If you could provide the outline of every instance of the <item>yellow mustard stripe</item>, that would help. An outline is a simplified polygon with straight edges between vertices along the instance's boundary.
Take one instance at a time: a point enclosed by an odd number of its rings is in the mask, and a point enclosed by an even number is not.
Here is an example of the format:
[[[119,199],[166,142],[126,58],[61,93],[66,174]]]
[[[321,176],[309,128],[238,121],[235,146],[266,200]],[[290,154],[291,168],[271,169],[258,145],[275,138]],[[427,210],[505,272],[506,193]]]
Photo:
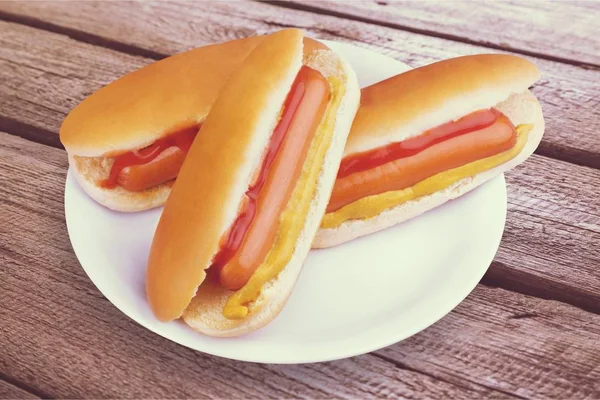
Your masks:
[[[431,194],[444,189],[461,180],[493,168],[514,158],[523,148],[527,141],[528,134],[533,126],[529,124],[520,124],[516,129],[518,137],[515,146],[509,150],[493,156],[483,159],[437,174],[418,183],[411,187],[402,190],[392,191],[366,197],[358,200],[324,216],[321,223],[321,229],[329,229],[338,227],[345,221],[353,219],[370,219],[387,210],[409,201]]]
[[[325,156],[331,144],[336,117],[341,100],[344,96],[345,88],[336,77],[329,77],[329,81],[332,88],[332,99],[327,108],[322,122],[318,127],[305,160],[303,170],[285,210],[280,218],[277,234],[273,245],[263,262],[253,274],[245,286],[230,296],[223,310],[223,315],[229,319],[242,319],[248,315],[248,304],[257,299],[265,283],[276,277],[289,262],[295,250],[295,246],[302,229],[317,187],[317,183],[323,164]]]

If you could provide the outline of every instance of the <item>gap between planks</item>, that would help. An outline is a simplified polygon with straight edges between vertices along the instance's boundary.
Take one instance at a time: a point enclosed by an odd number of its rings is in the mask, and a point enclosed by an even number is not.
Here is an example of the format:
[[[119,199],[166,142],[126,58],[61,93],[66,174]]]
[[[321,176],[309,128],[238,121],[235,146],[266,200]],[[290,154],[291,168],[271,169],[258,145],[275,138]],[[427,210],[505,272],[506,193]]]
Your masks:
[[[0,115],[0,130],[27,140],[60,149],[64,149],[59,139],[58,134],[49,130],[7,117]]]
[[[0,10],[0,20],[16,23],[51,32],[64,35],[76,40],[86,43],[135,56],[139,56],[156,60],[168,57],[170,54],[165,54],[133,45],[121,42],[79,30],[59,25],[32,17],[21,15],[17,15]]]
[[[46,399],[52,398],[38,389],[18,380],[12,378],[3,373],[4,369],[0,369],[0,399],[31,399],[42,398]]]
[[[575,291],[570,285],[555,282],[525,273],[525,272],[509,268],[502,262],[494,260],[479,283],[480,284],[490,288],[500,288],[512,292],[546,300],[551,300],[556,301],[576,307],[582,310],[595,314],[600,315],[600,303],[597,298],[593,293],[588,293],[585,289],[579,288]]]
[[[376,357],[395,366],[397,368],[405,370],[418,372],[437,380],[440,380],[446,383],[455,385],[457,384],[434,374],[424,371],[420,371],[413,368],[407,365],[403,362],[393,357],[390,357],[387,353],[381,354],[381,352],[374,352],[370,354],[372,354]],[[494,390],[503,394],[508,398],[526,399],[524,397],[520,396],[515,393],[508,392],[503,390],[499,388],[494,388],[484,385],[483,386],[489,389]],[[466,380],[472,384],[479,385],[480,384],[469,379],[466,377],[462,378]]]
[[[384,21],[320,7],[318,6],[287,1],[271,0],[251,0],[254,1],[264,3],[283,8],[309,12],[360,22],[371,24],[437,38],[454,41],[462,43],[490,48],[495,50],[508,51],[519,54],[580,67],[596,70],[600,70],[600,65],[598,64],[561,57],[514,47],[507,48],[507,47],[489,42],[474,40],[458,35],[420,28]]]

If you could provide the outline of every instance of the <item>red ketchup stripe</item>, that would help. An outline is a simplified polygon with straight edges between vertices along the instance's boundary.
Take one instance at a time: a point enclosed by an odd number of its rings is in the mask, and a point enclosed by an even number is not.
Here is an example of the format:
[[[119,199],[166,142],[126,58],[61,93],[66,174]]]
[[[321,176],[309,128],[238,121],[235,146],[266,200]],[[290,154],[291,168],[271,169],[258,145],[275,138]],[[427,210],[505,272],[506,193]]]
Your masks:
[[[131,151],[115,157],[114,163],[112,167],[108,178],[100,183],[102,187],[111,189],[116,187],[118,183],[118,176],[123,169],[131,166],[145,164],[151,162],[165,150],[171,147],[177,147],[186,153],[189,149],[199,129],[199,126],[194,126],[159,139],[152,144],[142,149]]]
[[[496,110],[492,108],[474,112],[457,120],[440,125],[427,131],[420,135],[407,139],[403,141],[346,157],[341,163],[337,178],[343,178],[354,173],[363,171],[377,167],[392,161],[414,155],[436,144],[453,138],[462,135],[482,129],[487,127],[493,125],[502,114]]]
[[[272,165],[289,129],[295,113],[303,98],[305,91],[305,84],[302,82],[304,75],[310,68],[303,66],[299,72],[285,101],[282,116],[271,136],[261,167],[259,175],[253,185],[249,187],[246,193],[246,201],[242,211],[237,216],[230,229],[225,242],[221,246],[219,251],[216,255],[210,269],[217,271],[224,267],[233,257],[240,247],[256,214],[257,202],[260,192],[265,183],[270,171]]]

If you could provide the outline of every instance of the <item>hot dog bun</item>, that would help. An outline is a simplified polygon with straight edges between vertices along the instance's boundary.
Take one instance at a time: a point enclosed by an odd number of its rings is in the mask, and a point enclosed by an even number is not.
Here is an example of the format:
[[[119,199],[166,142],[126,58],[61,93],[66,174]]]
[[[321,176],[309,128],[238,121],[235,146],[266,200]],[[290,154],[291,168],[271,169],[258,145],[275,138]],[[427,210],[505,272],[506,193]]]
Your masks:
[[[303,57],[301,30],[287,29],[267,37],[247,58],[242,66],[227,82],[202,127],[190,150],[166,204],[154,237],[147,269],[147,294],[152,310],[160,320],[169,321],[183,316],[184,321],[197,331],[214,336],[236,336],[256,330],[271,321],[283,307],[294,285],[326,207],[347,136],[358,105],[360,93],[355,73],[339,57],[329,50],[311,51]],[[243,196],[253,179],[293,81],[303,63],[319,71],[332,82],[337,81],[339,85],[331,85],[332,98],[312,141],[311,150],[320,137],[332,136],[323,159],[307,159],[302,174],[308,169],[307,163],[318,163],[320,172],[313,182],[307,182],[315,189],[306,216],[300,218],[302,225],[291,257],[280,273],[264,285],[256,301],[247,304],[248,314],[245,318],[232,320],[224,317],[223,310],[226,301],[233,293],[206,278],[206,271],[220,247],[220,241],[238,214]],[[292,197],[301,189],[297,183]]]
[[[106,207],[119,211],[139,211],[163,205],[170,191],[170,184],[164,184],[138,192],[132,192],[120,187],[108,189],[97,184],[108,176],[113,162],[111,156],[142,148],[169,134],[203,122],[230,74],[237,69],[250,52],[263,40],[263,35],[212,45],[187,51],[156,62],[130,73],[100,89],[80,103],[65,119],[60,130],[60,139],[68,153],[71,168],[80,185],[95,200]],[[306,50],[327,49],[324,45],[305,37]]]
[[[511,55],[490,54],[460,57],[439,62],[401,74],[362,90],[361,106],[356,116],[345,150],[345,156],[407,139],[448,121],[456,119],[478,109],[494,107],[506,115],[515,126],[522,123],[533,124],[526,144],[519,154],[508,162],[474,176],[462,180],[441,191],[410,201],[387,210],[372,218],[347,220],[336,228],[320,229],[313,243],[314,248],[331,247],[394,225],[419,215],[468,192],[485,182],[525,161],[539,145],[544,131],[544,121],[540,104],[528,89],[540,76],[537,67],[527,60]]]

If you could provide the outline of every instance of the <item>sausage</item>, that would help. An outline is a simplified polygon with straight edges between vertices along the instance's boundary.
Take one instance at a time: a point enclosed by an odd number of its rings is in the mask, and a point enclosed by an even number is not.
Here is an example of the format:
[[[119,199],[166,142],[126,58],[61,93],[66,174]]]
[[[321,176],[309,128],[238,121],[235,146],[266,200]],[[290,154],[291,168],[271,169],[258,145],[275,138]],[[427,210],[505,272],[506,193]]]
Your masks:
[[[155,158],[148,163],[129,166],[122,169],[118,175],[117,183],[125,189],[131,191],[141,191],[163,183],[167,182],[176,178],[187,153],[180,148],[175,146],[171,146],[164,150]]]
[[[351,174],[343,178],[337,179],[326,212],[333,212],[346,205],[365,197],[386,192],[408,188],[425,179],[444,171],[484,158],[494,155],[512,148],[516,142],[516,131],[510,122],[504,117],[499,119],[491,126],[438,143],[412,156],[395,160],[374,168]]]
[[[194,125],[175,132],[157,140],[149,146],[136,151],[131,151],[115,156],[107,179],[99,182],[102,187],[112,189],[119,185],[130,191],[141,191],[172,180],[176,177],[182,165],[186,155],[198,132],[198,125]]]
[[[236,290],[242,287],[264,260],[274,241],[278,226],[278,219],[285,208],[299,178],[315,132],[322,118],[329,100],[329,83],[321,74],[305,66],[300,72],[291,94],[298,90],[303,90],[304,94],[296,110],[284,109],[283,121],[286,112],[293,112],[293,116],[280,148],[265,178],[264,184],[256,201],[256,212],[253,220],[248,226],[242,243],[227,264],[223,266],[220,272],[220,281],[223,286],[232,290]]]

